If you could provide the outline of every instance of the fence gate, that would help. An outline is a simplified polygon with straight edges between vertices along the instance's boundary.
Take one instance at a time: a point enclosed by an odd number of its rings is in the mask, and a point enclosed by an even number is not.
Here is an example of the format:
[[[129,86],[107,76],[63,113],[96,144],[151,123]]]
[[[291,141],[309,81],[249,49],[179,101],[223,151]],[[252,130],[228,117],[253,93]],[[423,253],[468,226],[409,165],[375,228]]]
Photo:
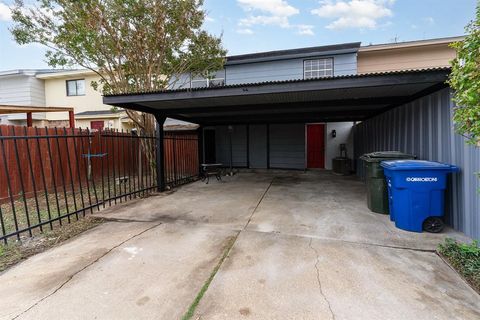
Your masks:
[[[143,197],[157,189],[155,157],[158,139],[152,135],[130,133],[112,130],[91,131],[79,129],[61,128],[31,128],[16,126],[0,126],[0,240],[5,242],[12,237],[19,239],[24,235],[32,236],[36,233],[70,222],[100,209],[138,197]],[[166,132],[164,140],[165,157],[164,164],[166,185],[172,187],[195,180],[198,176],[198,137],[196,132]]]

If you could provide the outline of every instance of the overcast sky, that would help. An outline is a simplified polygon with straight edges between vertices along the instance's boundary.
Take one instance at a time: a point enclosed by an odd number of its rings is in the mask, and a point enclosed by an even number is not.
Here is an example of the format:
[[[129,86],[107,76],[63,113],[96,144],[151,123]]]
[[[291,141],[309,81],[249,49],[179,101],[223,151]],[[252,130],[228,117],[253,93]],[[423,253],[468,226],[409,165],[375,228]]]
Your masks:
[[[217,35],[223,34],[223,42],[230,55],[264,51],[361,41],[363,45],[399,41],[404,41],[463,35],[464,26],[474,17],[476,0],[297,0],[205,0],[205,9],[208,13],[204,28]],[[44,61],[44,49],[37,45],[19,46],[13,41],[8,28],[11,24],[9,10],[10,0],[0,0],[0,70],[35,68],[48,68]]]

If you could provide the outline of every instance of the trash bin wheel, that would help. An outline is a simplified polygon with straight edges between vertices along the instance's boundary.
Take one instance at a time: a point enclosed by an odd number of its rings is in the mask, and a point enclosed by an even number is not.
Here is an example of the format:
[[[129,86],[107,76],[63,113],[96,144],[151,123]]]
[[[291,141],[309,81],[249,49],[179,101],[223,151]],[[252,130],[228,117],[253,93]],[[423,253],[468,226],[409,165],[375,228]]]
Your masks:
[[[433,233],[437,233],[441,232],[444,228],[444,224],[443,220],[439,217],[428,217],[423,223],[423,229],[428,232]]]

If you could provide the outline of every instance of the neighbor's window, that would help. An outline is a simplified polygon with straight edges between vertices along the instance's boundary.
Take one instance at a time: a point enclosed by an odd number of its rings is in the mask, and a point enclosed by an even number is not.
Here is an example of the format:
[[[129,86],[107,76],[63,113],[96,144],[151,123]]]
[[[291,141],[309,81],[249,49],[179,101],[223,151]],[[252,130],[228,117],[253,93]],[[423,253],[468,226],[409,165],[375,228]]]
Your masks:
[[[191,81],[191,88],[217,87],[225,85],[225,70],[220,70],[222,71],[218,71],[211,74],[207,77],[203,76],[192,76]]]
[[[304,79],[320,78],[323,77],[333,76],[333,58],[323,58],[319,59],[304,60]]]
[[[78,96],[85,95],[85,79],[79,79],[75,80],[67,80],[66,82],[67,92],[67,96]]]

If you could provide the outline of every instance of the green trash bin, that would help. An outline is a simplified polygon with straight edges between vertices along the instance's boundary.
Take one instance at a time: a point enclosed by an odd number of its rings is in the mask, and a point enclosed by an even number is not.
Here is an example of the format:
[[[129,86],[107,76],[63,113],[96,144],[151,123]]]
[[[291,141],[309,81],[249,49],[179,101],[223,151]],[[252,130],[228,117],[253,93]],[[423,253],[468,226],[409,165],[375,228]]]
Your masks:
[[[389,210],[388,191],[383,169],[380,165],[381,161],[409,159],[416,159],[416,156],[396,151],[378,151],[380,152],[367,153],[359,158],[365,162],[365,172],[367,191],[367,204],[369,209],[374,212],[384,214],[389,214]]]

